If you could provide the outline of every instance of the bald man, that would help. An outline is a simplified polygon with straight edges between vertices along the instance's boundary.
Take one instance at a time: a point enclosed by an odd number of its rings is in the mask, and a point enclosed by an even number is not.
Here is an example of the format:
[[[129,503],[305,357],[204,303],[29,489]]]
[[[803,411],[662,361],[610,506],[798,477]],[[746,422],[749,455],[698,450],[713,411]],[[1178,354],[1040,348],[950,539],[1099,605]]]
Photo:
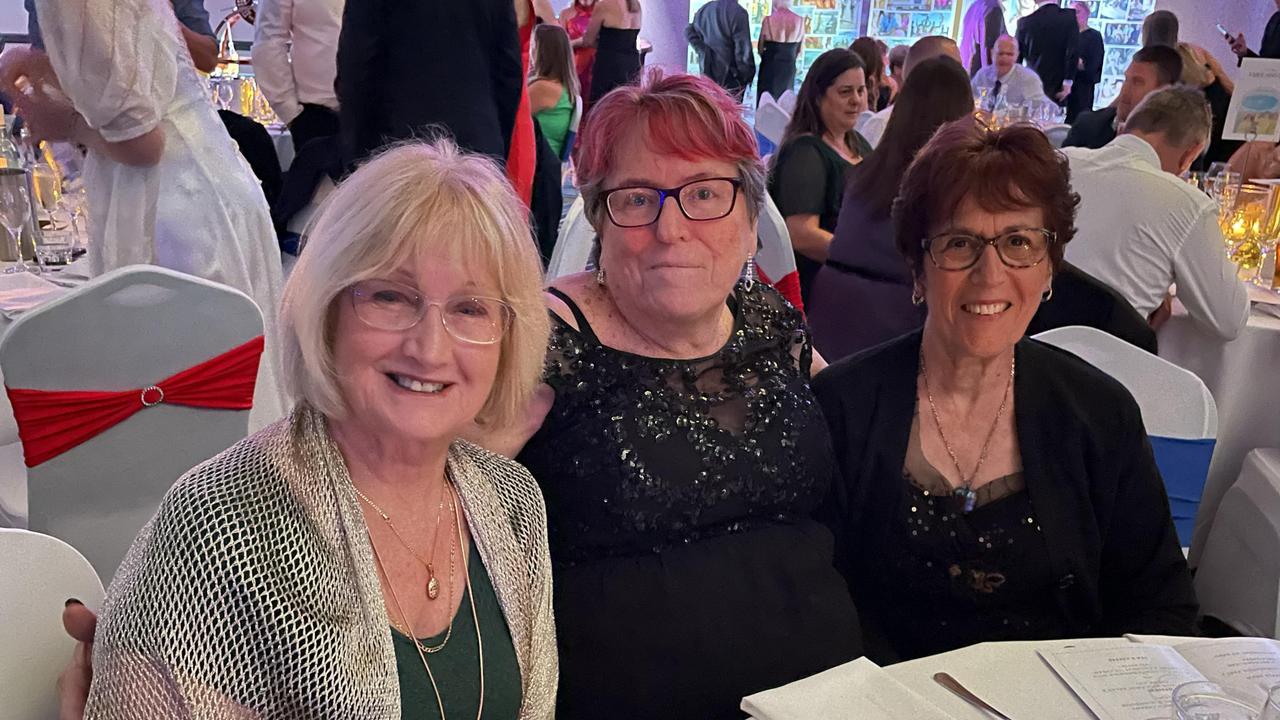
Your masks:
[[[982,98],[985,90],[984,109],[994,109],[1002,98],[1007,105],[1017,105],[1030,102],[1041,102],[1049,100],[1043,91],[1041,81],[1034,71],[1017,63],[1018,51],[1017,41],[1007,34],[997,38],[993,48],[993,63],[979,71],[973,78],[972,83],[975,99]]]
[[[947,36],[925,36],[913,44],[908,52],[903,69],[904,82],[914,67],[925,60],[945,56],[954,59],[958,65],[963,63],[956,42]],[[873,147],[878,144],[894,106],[890,105],[877,113],[865,113],[856,128]]]

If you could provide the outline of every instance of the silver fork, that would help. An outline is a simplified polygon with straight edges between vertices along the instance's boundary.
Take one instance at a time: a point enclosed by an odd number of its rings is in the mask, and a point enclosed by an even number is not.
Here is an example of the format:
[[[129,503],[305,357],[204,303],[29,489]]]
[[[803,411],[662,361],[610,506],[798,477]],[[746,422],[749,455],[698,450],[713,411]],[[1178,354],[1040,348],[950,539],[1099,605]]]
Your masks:
[[[993,707],[974,694],[948,673],[940,672],[933,675],[934,681],[970,704],[988,713],[999,720],[1012,720],[1010,718]]]

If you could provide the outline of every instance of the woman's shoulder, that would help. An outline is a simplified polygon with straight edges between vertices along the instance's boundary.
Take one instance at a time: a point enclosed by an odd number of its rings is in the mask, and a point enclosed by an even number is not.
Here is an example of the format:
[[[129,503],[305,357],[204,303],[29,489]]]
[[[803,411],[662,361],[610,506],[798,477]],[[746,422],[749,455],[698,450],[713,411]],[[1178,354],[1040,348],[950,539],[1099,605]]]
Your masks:
[[[539,485],[525,466],[505,456],[495,453],[468,441],[459,439],[451,446],[450,459],[455,473],[454,478],[466,501],[490,504],[483,510],[500,513],[510,520],[512,528],[542,528],[545,536],[546,515],[545,502]],[[535,542],[535,536],[519,537],[523,543]]]

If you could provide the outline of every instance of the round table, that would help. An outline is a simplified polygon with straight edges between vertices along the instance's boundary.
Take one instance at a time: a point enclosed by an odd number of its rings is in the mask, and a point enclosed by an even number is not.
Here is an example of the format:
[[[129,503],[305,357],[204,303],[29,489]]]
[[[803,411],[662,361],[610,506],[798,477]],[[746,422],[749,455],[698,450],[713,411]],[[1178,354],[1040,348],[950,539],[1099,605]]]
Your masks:
[[[1235,481],[1247,453],[1258,447],[1280,447],[1280,318],[1255,304],[1246,327],[1234,341],[1224,342],[1204,330],[1175,302],[1174,314],[1158,332],[1159,352],[1161,357],[1193,372],[1206,384],[1217,405],[1218,421],[1217,441],[1202,499],[1190,558],[1193,564],[1198,560],[1198,551],[1222,497]],[[1261,291],[1253,289],[1250,294],[1260,298]]]

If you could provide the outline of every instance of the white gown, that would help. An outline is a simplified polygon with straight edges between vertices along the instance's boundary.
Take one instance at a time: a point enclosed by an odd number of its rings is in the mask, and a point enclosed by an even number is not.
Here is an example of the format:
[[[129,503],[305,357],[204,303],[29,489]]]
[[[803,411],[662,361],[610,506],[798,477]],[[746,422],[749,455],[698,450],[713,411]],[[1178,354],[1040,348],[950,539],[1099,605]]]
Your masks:
[[[164,130],[164,152],[158,165],[131,168],[92,151],[83,172],[89,208],[90,261],[93,274],[132,264],[155,264],[232,286],[248,294],[263,312],[266,342],[249,422],[250,433],[283,416],[287,405],[282,383],[277,315],[283,286],[281,258],[265,198],[248,164],[225,129],[209,99],[208,86],[195,69],[168,0],[36,0],[47,53],[63,89],[89,125],[112,143],[136,138],[159,126]]]

